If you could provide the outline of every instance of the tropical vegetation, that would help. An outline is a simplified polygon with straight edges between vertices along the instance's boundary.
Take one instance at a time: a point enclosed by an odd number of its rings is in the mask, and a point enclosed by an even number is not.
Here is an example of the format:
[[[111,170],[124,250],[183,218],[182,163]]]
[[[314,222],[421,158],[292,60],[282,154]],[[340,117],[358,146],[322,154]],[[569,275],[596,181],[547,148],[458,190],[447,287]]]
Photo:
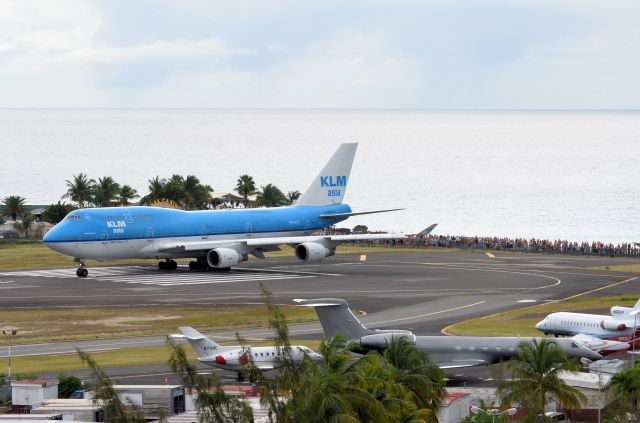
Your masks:
[[[351,353],[352,344],[346,342],[340,334],[322,342],[319,351],[323,359],[317,363],[305,355],[302,362],[293,360],[293,348],[290,343],[288,328],[282,310],[274,304],[270,293],[262,287],[266,305],[270,315],[269,325],[275,335],[275,343],[281,353],[280,371],[272,378],[267,378],[251,361],[245,372],[246,376],[257,384],[263,406],[267,408],[270,421],[286,423],[301,422],[390,422],[437,423],[437,413],[445,394],[443,372],[403,337],[392,338],[384,354],[373,352],[354,360]],[[186,388],[197,393],[197,409],[200,422],[253,422],[252,409],[244,401],[228,397],[220,387],[221,381],[213,373],[206,375],[189,363],[184,349],[169,339],[170,356],[169,364]],[[128,412],[115,392],[112,382],[88,354],[79,351],[81,359],[91,368],[96,392],[95,399],[105,403],[105,422],[137,422],[144,418],[139,409]],[[244,346],[244,341],[238,337],[238,341]]]
[[[545,405],[549,396],[553,397],[564,409],[576,409],[587,400],[585,396],[577,389],[565,383],[560,377],[561,372],[568,371],[578,371],[581,367],[575,359],[568,359],[555,342],[545,339],[535,339],[529,342],[520,342],[519,347],[519,355],[502,364],[507,374],[507,378],[500,377],[496,393],[502,405],[518,402],[530,420],[544,420]]]
[[[67,191],[62,198],[68,198],[77,204],[81,208],[88,207],[92,201],[96,184],[95,180],[88,178],[86,174],[80,173],[72,176],[74,177],[70,180],[66,180]]]
[[[188,210],[203,209],[208,207],[212,200],[211,195],[213,188],[208,185],[202,184],[196,176],[191,175],[183,176],[174,174],[171,178],[167,179],[158,176],[148,181],[149,194],[141,198],[141,204],[150,204],[155,201],[166,200],[179,204],[183,208]]]
[[[248,175],[244,174],[239,177],[236,185],[235,189],[244,199],[245,207],[247,204],[249,195],[254,195],[256,192],[256,185],[252,177]]]
[[[268,184],[260,187],[257,192],[256,199],[256,204],[260,206],[269,207],[275,207],[282,206],[287,204],[287,198],[279,188],[272,184]]]
[[[26,210],[25,202],[26,200],[25,198],[15,195],[5,197],[2,201],[2,204],[0,205],[1,215],[5,215],[10,216],[13,221],[17,221],[17,216],[23,214]]]
[[[56,204],[52,204],[45,209],[40,217],[40,220],[54,224],[56,224],[63,220],[66,215],[77,208],[71,204],[65,203],[61,203],[59,200]]]

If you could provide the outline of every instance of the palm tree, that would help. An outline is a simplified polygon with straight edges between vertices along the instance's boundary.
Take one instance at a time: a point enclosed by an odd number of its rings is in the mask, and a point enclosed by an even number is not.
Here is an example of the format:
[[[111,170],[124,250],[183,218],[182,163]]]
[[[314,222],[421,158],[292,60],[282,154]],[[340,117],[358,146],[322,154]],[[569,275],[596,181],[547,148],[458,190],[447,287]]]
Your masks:
[[[252,177],[246,174],[240,176],[237,181],[237,184],[235,188],[236,192],[243,196],[246,207],[249,195],[254,195],[256,192],[256,186],[254,181]]]
[[[94,197],[93,201],[96,206],[101,207],[106,207],[111,206],[120,191],[120,185],[114,181],[112,177],[106,176],[99,179],[97,183],[94,188]]]
[[[535,339],[529,342],[524,341],[519,344],[519,355],[503,364],[512,374],[510,379],[500,381],[496,394],[500,399],[502,404],[507,404],[516,400],[530,415],[535,417],[543,415],[547,395],[553,396],[565,408],[576,408],[586,401],[585,396],[575,388],[566,384],[558,375],[563,371],[577,371],[580,366],[575,360],[569,360],[554,342],[546,339]]]
[[[32,235],[32,226],[35,219],[31,212],[25,210],[20,216],[20,222],[16,221],[13,225],[14,228],[17,232],[22,233],[28,238]]]
[[[159,200],[165,198],[165,190],[167,182],[164,178],[162,180],[158,175],[152,179],[148,180],[148,186],[149,194],[141,198],[141,204],[149,204],[154,201]]]
[[[116,197],[117,203],[121,206],[128,206],[130,202],[129,200],[140,197],[135,189],[128,185],[122,185]]]
[[[430,410],[431,421],[437,421],[436,416],[446,394],[444,378],[444,374],[440,368],[432,363],[423,352],[414,347],[405,336],[397,336],[388,341],[384,350],[383,356],[394,369],[393,374],[393,380],[402,385],[411,393],[412,400],[419,409]]]
[[[48,223],[56,224],[63,220],[66,215],[77,208],[72,205],[58,201],[57,204],[52,204],[44,210],[40,218],[43,221],[50,222]]]
[[[292,205],[294,202],[300,198],[301,194],[299,191],[295,190],[296,191],[289,191],[286,196],[287,198],[287,203],[288,205]]]
[[[185,209],[204,209],[211,201],[211,192],[213,192],[213,188],[208,185],[203,185],[195,175],[189,175],[183,180],[182,195],[181,202]]]
[[[74,179],[65,181],[68,188],[67,193],[61,198],[68,198],[77,203],[80,208],[86,207],[92,199],[95,186],[95,181],[92,179],[88,179],[84,173],[80,173],[72,177]]]
[[[613,393],[619,397],[620,401],[619,411],[626,412],[630,411],[633,412],[637,410],[638,405],[638,401],[640,398],[640,368],[637,364],[636,367],[618,372],[611,377],[610,387]]]
[[[25,208],[25,203],[26,199],[22,197],[15,195],[11,195],[13,196],[8,196],[3,199],[2,204],[1,211],[2,209],[2,215],[10,215],[13,221],[16,221],[18,215],[23,213],[26,209]]]
[[[280,189],[272,184],[268,184],[264,186],[261,186],[261,190],[257,192],[256,203],[261,206],[270,207],[277,207],[286,204],[287,200],[285,196]]]

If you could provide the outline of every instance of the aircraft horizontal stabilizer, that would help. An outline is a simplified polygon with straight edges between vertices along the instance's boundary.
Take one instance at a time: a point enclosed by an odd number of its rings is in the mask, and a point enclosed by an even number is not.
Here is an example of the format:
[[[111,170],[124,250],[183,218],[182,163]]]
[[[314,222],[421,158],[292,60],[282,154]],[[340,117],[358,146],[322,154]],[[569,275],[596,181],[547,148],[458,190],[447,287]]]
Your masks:
[[[373,214],[380,213],[404,210],[404,208],[397,208],[393,209],[390,209],[370,211],[360,212],[341,213],[329,214],[322,214],[318,216],[321,218],[325,218],[329,219],[334,218],[346,218],[361,215]]]
[[[179,330],[183,333],[182,337],[187,339],[190,340],[196,341],[197,340],[201,340],[205,339],[205,336],[191,327],[179,327]]]
[[[346,301],[341,299],[323,298],[321,299],[310,299],[312,300],[304,299],[293,299],[292,301],[296,303],[300,306],[315,307],[331,306],[335,306],[348,305]]]

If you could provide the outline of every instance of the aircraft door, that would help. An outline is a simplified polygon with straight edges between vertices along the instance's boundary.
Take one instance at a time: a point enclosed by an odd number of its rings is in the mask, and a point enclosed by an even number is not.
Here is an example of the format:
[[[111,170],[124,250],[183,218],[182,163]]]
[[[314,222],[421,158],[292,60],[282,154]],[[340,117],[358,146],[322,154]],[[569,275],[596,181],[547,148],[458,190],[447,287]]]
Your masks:
[[[249,237],[252,232],[252,224],[248,222],[247,222],[245,226],[245,230]]]
[[[146,237],[148,242],[152,242],[153,240],[154,235],[153,234],[153,228],[151,227],[147,227],[147,232]]]
[[[208,239],[207,226],[208,225],[202,225],[201,232],[201,238],[204,239]]]
[[[310,229],[310,221],[308,218],[305,223],[305,229]]]
[[[102,230],[101,234],[101,238],[103,242],[104,241],[108,240],[108,234],[107,230]]]

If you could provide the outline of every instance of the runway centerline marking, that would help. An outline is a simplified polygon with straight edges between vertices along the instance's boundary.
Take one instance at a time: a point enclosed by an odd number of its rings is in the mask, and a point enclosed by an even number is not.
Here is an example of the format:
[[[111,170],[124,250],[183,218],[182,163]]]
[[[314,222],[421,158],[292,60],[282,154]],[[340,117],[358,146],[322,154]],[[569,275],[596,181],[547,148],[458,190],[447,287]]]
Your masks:
[[[482,304],[487,301],[480,301],[475,303],[474,303],[452,308],[424,314],[411,316],[402,318],[392,319],[383,321],[367,323],[367,325],[373,325],[382,324],[400,321],[410,320],[418,318],[430,316],[449,312],[467,308]]]

